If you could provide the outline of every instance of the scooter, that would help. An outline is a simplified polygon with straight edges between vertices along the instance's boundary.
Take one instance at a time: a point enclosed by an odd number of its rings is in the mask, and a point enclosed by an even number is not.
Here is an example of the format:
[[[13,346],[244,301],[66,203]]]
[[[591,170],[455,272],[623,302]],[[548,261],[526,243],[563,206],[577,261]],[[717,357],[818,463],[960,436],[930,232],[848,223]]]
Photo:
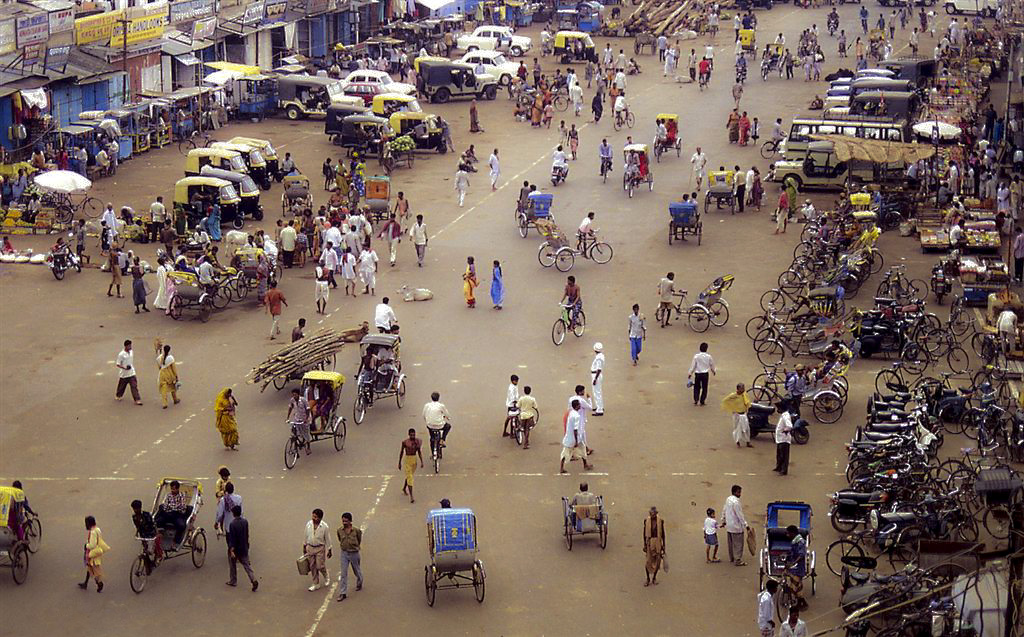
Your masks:
[[[758,403],[752,403],[747,412],[748,423],[752,439],[762,432],[774,434],[776,424],[770,421],[770,417],[777,412],[775,407]],[[793,420],[793,429],[791,434],[794,442],[801,445],[805,444],[809,441],[810,435],[807,421],[801,418],[797,410],[790,406],[789,412]]]
[[[551,179],[553,186],[556,186],[560,183],[566,181],[569,171],[568,165],[560,167],[556,165],[552,166]]]

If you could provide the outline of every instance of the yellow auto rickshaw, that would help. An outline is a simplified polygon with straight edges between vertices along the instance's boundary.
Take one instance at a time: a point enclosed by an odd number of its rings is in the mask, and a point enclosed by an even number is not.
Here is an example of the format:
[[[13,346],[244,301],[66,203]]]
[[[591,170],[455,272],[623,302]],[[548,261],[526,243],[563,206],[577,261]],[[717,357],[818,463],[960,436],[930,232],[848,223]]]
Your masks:
[[[388,118],[394,113],[401,112],[409,112],[422,113],[422,109],[417,99],[413,96],[397,93],[381,93],[374,96],[372,102],[372,110],[373,114],[383,117]]]
[[[232,183],[223,179],[207,176],[190,176],[179,180],[175,183],[173,209],[178,227],[179,234],[183,234],[186,228],[194,226],[205,214],[205,206],[215,201],[219,203],[222,222],[233,222],[239,215],[241,199]]]
[[[269,190],[271,183],[271,178],[266,161],[260,150],[252,144],[245,143],[225,142],[213,142],[210,147],[236,151],[241,155],[248,169],[249,174],[255,182],[259,184],[264,190]]]
[[[447,150],[440,121],[437,115],[420,112],[396,112],[389,117],[389,125],[395,137],[407,135],[413,139],[417,149],[426,150],[434,150],[443,154]]]
[[[200,174],[203,166],[210,165],[216,168],[242,173],[248,173],[248,168],[245,161],[239,152],[222,148],[196,148],[189,151],[186,157],[185,168],[184,172],[186,176],[196,176]]]
[[[554,45],[554,55],[558,57],[561,63],[565,64],[591,61],[596,63],[598,59],[595,45],[590,35],[579,31],[560,31],[555,34]]]
[[[260,150],[266,162],[269,175],[280,181],[279,168],[279,160],[278,153],[269,140],[263,139],[240,136],[237,136],[227,141],[238,144],[247,144]]]

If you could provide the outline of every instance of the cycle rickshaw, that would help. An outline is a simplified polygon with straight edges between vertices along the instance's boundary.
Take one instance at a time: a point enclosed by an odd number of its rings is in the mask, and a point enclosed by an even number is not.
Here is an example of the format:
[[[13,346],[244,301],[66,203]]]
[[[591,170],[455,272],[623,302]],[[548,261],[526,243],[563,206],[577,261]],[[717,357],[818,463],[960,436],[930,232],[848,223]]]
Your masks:
[[[678,114],[663,113],[656,116],[656,121],[663,121],[666,127],[667,135],[665,141],[656,141],[654,148],[654,153],[657,161],[660,163],[660,158],[662,154],[674,148],[677,154],[677,158],[681,156],[681,140],[678,135]]]
[[[395,396],[397,407],[402,409],[406,392],[405,376],[401,371],[401,363],[399,354],[400,336],[387,334],[368,334],[360,341],[361,359],[372,349],[377,357],[375,369],[364,369],[361,364],[357,378],[357,390],[353,410],[354,421],[357,425],[364,421],[367,408],[372,407],[377,399]]]
[[[189,503],[186,509],[186,527],[180,544],[175,544],[176,529],[170,526],[157,526],[157,537],[135,537],[142,543],[142,550],[132,564],[130,572],[130,587],[137,595],[143,591],[150,575],[160,564],[169,559],[189,555],[195,568],[201,568],[205,562],[207,551],[207,542],[204,529],[197,526],[198,514],[202,504],[202,489],[200,481],[181,478],[163,478],[159,484],[152,511],[153,518],[156,520],[162,503],[170,490],[172,482],[178,482],[180,491],[185,495]],[[160,550],[156,549],[159,542]]]
[[[601,548],[605,549],[607,545],[608,533],[608,516],[604,509],[603,496],[595,496],[596,500],[595,504],[573,504],[570,498],[562,496],[564,533],[567,549],[571,551],[573,546],[573,537],[591,534],[598,534]]]
[[[172,319],[179,320],[185,309],[197,309],[200,322],[207,322],[215,309],[214,295],[203,288],[198,282],[198,278],[189,272],[172,271],[167,275],[174,281],[174,293],[169,302],[168,312]],[[224,296],[219,295],[223,300]]]
[[[757,49],[756,46],[756,33],[755,29],[741,29],[739,32],[739,39],[741,43],[743,54],[747,55],[756,56]]]
[[[529,194],[526,204],[520,209],[516,213],[519,232],[522,238],[526,239],[530,227],[537,228],[540,233],[540,230],[537,224],[538,220],[554,221],[554,217],[551,212],[551,208],[553,201],[553,194],[533,192]]]
[[[426,522],[431,563],[425,567],[425,591],[428,605],[433,607],[437,589],[451,589],[473,586],[478,603],[482,603],[485,596],[485,572],[483,562],[477,558],[478,550],[476,519],[472,510],[467,508],[443,508],[429,511]]]
[[[19,585],[25,582],[29,569],[29,554],[36,551],[30,549],[30,534],[34,528],[40,528],[35,545],[38,546],[38,538],[41,538],[41,527],[33,527],[30,519],[24,519],[24,507],[25,495],[22,489],[4,486],[0,488],[0,560],[6,559],[6,563],[0,563],[0,566],[9,566],[15,583]]]
[[[291,174],[283,177],[282,183],[283,189],[281,198],[282,208],[282,215],[285,215],[288,211],[292,211],[293,216],[299,216],[304,209],[313,209],[313,199],[310,190],[310,182],[307,176],[300,174]]]
[[[697,237],[698,246],[701,242],[702,232],[702,224],[696,202],[688,201],[684,202],[670,202],[669,207],[670,216],[668,241],[670,245],[676,240],[686,241],[685,236],[689,234]]]
[[[630,144],[623,149],[626,165],[623,178],[623,188],[628,192],[628,196],[632,199],[634,190],[644,183],[648,184],[649,190],[653,192],[653,174],[650,169],[649,162],[649,147],[645,144]]]
[[[735,214],[736,200],[734,189],[736,176],[733,171],[729,170],[712,171],[708,173],[708,189],[705,196],[704,207],[704,212],[707,213],[712,201],[715,203],[716,209],[722,209],[725,205],[729,207],[731,214]]]
[[[577,247],[573,247],[563,232],[551,220],[538,220],[534,225],[545,239],[538,252],[538,260],[543,267],[549,267],[553,265],[561,272],[568,272],[575,264],[576,255],[580,255],[599,264],[607,264],[613,256],[613,250],[610,245],[597,239],[596,235],[585,235],[577,234]]]
[[[339,399],[345,380],[343,375],[333,371],[315,370],[307,372],[303,375],[301,392],[308,398],[312,421],[310,428],[311,443],[323,440],[332,439],[336,451],[341,451],[344,447],[347,430],[346,419],[338,413]],[[291,433],[285,448],[285,466],[287,470],[294,467],[299,457],[299,451],[308,445],[300,435],[295,425],[290,426]],[[318,419],[320,423],[318,428],[314,430]]]
[[[781,72],[782,68],[782,59],[785,47],[781,44],[767,44],[762,55],[761,66],[761,73],[762,79],[766,81],[770,73],[775,72]]]
[[[808,503],[797,501],[776,501],[768,504],[766,510],[764,547],[760,550],[759,588],[763,590],[766,577],[780,582],[779,590],[775,597],[776,612],[781,623],[788,615],[788,611],[796,603],[796,593],[787,582],[786,565],[787,559],[792,543],[786,531],[787,525],[780,520],[781,516],[798,518],[792,522],[806,542],[805,556],[806,572],[803,579],[811,579],[811,595],[816,593],[815,553],[811,547],[811,528],[812,508]]]

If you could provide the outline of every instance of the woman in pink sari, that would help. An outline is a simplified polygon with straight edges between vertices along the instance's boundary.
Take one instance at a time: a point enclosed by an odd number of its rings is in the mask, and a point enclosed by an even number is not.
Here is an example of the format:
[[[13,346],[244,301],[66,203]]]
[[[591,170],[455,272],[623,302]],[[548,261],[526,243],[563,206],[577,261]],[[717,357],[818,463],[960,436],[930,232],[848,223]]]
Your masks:
[[[738,123],[739,135],[739,145],[743,146],[747,145],[751,124],[746,111],[744,111],[741,116]]]

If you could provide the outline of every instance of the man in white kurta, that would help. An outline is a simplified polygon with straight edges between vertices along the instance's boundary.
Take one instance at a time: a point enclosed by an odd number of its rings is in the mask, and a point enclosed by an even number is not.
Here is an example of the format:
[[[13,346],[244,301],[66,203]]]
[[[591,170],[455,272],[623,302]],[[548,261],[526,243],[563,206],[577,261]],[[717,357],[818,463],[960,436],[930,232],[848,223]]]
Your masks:
[[[605,360],[602,343],[599,342],[594,345],[595,356],[591,366],[593,403],[594,407],[593,412],[593,416],[602,416],[604,412],[603,391],[603,387]]]

